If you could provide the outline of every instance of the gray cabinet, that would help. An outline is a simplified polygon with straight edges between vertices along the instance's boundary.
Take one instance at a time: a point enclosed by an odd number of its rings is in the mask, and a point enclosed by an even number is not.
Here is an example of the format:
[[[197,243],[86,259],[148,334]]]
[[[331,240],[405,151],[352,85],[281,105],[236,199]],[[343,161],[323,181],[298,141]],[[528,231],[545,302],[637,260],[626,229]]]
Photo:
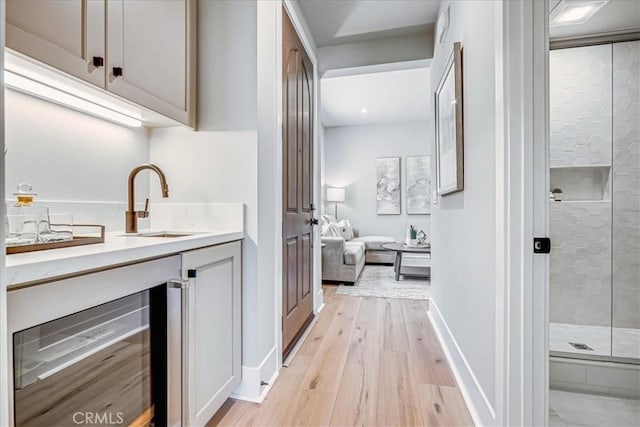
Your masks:
[[[116,0],[6,0],[7,17],[6,46],[20,53],[162,115],[192,127],[195,125],[195,43],[196,9],[195,0],[166,0],[153,2]]]
[[[193,44],[190,35],[195,26],[195,5],[193,0],[167,0],[151,2],[141,1],[107,0],[107,19],[108,25],[106,43],[107,53],[107,72],[106,89],[111,92],[166,116],[188,125],[194,126],[192,112],[193,95],[191,89],[193,82]]]
[[[186,425],[205,425],[239,384],[241,380],[241,242],[230,243],[182,253],[182,277],[189,280],[188,303],[187,369],[188,385],[185,391],[186,417]]]
[[[97,86],[104,87],[105,77],[105,68],[93,66],[93,57],[105,59],[105,0],[53,0],[34,0],[30,1],[14,0],[6,0],[6,46],[14,50],[73,76]]]

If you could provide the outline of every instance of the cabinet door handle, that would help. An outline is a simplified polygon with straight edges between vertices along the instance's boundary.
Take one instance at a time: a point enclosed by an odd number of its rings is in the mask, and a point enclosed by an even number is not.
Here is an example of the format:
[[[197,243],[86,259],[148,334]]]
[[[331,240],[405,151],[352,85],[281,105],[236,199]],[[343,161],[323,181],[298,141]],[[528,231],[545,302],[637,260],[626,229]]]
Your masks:
[[[112,72],[113,76],[115,77],[119,77],[123,75],[123,71],[122,67],[113,67]]]
[[[93,56],[92,61],[93,66],[97,68],[103,67],[104,65],[104,58],[99,56]]]

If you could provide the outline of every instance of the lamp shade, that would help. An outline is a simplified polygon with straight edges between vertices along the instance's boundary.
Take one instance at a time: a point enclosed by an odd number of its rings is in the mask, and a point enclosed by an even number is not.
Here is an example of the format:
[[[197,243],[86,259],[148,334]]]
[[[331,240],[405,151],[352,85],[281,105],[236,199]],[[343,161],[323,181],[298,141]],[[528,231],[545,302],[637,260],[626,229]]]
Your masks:
[[[327,190],[327,194],[326,201],[331,202],[341,202],[345,201],[345,189],[343,188],[328,188]]]

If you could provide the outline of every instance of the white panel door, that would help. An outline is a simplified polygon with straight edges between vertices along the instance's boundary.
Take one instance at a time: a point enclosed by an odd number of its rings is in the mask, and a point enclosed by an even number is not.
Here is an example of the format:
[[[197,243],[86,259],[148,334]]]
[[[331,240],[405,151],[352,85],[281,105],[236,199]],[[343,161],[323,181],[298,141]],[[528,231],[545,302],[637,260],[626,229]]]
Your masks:
[[[101,87],[105,85],[105,66],[94,66],[94,57],[105,59],[105,0],[6,0],[7,25],[6,34],[6,46],[14,50],[81,79]]]
[[[194,21],[191,17],[194,5],[191,0],[138,1],[108,0],[108,11],[107,46],[108,52],[107,89],[112,92],[162,114],[186,124],[190,124],[189,117],[190,94],[188,89],[190,85],[188,60],[191,60],[189,32]]]
[[[207,423],[239,384],[241,377],[241,243],[236,242],[183,253],[183,278],[190,278],[188,312],[188,369],[189,386],[185,397],[187,402],[187,425],[201,426]]]

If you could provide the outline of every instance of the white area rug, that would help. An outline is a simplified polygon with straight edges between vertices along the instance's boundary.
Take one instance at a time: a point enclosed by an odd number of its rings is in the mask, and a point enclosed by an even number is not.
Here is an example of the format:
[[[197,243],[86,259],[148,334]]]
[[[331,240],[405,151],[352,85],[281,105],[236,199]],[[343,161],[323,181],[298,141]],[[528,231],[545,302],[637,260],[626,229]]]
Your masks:
[[[406,278],[401,277],[399,281],[395,281],[395,274],[392,266],[388,266],[366,265],[358,281],[352,286],[340,285],[336,291],[336,294],[349,296],[409,299],[422,300],[428,300],[430,293],[430,282],[428,279]]]

